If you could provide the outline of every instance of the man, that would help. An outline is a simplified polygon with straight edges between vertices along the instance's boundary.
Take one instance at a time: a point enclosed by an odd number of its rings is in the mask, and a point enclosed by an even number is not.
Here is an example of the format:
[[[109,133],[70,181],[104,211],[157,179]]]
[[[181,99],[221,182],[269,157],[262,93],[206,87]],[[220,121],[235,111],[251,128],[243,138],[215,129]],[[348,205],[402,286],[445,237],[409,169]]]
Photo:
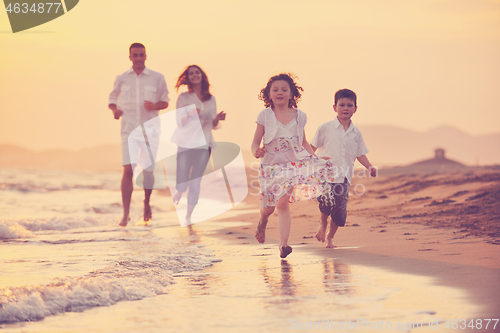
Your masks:
[[[148,121],[158,116],[159,110],[168,108],[168,89],[163,75],[145,67],[146,54],[145,45],[138,43],[133,43],[129,49],[129,58],[132,62],[132,67],[124,73],[116,77],[113,90],[109,97],[109,107],[112,111],[115,119],[122,117],[121,127],[123,170],[121,185],[123,208],[123,217],[119,225],[125,227],[129,220],[129,213],[133,187],[133,180],[134,168],[142,161],[146,161],[143,174],[143,182],[145,194],[144,205],[144,222],[151,221],[152,215],[150,204],[150,198],[154,183],[153,173],[160,132],[160,121]],[[137,127],[143,131],[136,131]]]

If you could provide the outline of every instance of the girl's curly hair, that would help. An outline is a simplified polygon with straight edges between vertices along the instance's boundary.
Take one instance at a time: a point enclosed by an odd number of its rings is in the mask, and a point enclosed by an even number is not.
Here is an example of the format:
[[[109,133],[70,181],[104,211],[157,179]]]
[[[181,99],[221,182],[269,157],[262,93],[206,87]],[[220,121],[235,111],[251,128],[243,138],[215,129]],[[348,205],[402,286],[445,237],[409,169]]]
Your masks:
[[[188,77],[188,73],[191,68],[197,68],[201,72],[202,78],[201,86],[202,94],[202,101],[204,101],[208,100],[212,96],[209,90],[210,86],[207,75],[206,74],[199,66],[195,65],[190,65],[185,68],[185,69],[181,74],[178,79],[176,84],[175,87],[177,92],[182,85],[186,85],[188,87],[188,91],[192,93],[192,87]]]
[[[304,89],[295,83],[294,81],[297,77],[290,73],[282,73],[271,77],[268,81],[266,87],[261,90],[259,96],[259,100],[263,100],[266,108],[272,107],[271,108],[275,107],[269,95],[272,83],[276,81],[281,80],[288,82],[289,86],[290,86],[290,90],[292,97],[289,101],[289,108],[297,108],[297,103],[301,97],[301,93]]]

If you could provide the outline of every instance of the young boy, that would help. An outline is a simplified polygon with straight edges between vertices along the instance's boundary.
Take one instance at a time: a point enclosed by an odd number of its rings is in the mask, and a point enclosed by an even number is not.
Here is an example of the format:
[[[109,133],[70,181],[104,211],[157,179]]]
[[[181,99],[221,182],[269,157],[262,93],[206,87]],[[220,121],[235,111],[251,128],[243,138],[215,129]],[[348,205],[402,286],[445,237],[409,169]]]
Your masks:
[[[357,109],[357,95],[349,89],[342,89],[335,93],[333,108],[338,116],[332,121],[325,123],[319,127],[311,144],[313,151],[319,148],[318,157],[330,158],[336,173],[334,183],[327,183],[323,194],[317,198],[320,212],[320,224],[316,236],[319,242],[325,242],[328,216],[331,216],[330,229],[326,237],[326,249],[335,247],[333,239],[338,227],[345,225],[347,214],[347,206],[348,194],[353,172],[354,163],[356,159],[369,170],[371,176],[376,177],[377,171],[371,164],[366,155],[368,151],[360,131],[352,122],[351,118]]]

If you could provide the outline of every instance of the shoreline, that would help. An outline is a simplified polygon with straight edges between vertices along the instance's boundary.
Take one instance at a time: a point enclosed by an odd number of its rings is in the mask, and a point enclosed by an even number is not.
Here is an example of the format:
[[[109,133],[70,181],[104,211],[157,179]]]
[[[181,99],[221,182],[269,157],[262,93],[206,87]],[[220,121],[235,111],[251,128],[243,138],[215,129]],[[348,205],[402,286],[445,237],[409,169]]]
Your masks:
[[[421,277],[430,280],[429,285],[440,288],[447,289],[451,288],[463,291],[464,295],[457,300],[450,300],[450,308],[465,297],[466,303],[478,307],[466,318],[443,318],[447,319],[467,319],[467,323],[472,319],[479,319],[496,318],[500,312],[500,288],[495,287],[500,279],[500,269],[483,265],[472,265],[460,263],[455,260],[446,261],[426,258],[418,258],[399,253],[385,254],[377,253],[369,246],[340,246],[334,249],[323,248],[324,244],[308,238],[298,242],[289,242],[295,250],[285,259],[279,259],[278,242],[274,237],[267,237],[265,244],[258,244],[254,238],[252,232],[256,224],[249,224],[244,226],[226,226],[215,232],[213,236],[233,245],[248,246],[255,248],[254,256],[271,256],[277,261],[281,260],[291,263],[301,260],[304,255],[311,255],[319,260],[333,260],[348,266],[354,265],[366,267],[368,273],[373,270],[377,271],[382,270],[394,275],[397,280],[391,281],[392,277],[386,277],[382,279],[382,283],[399,285],[401,281],[398,275],[402,274],[411,280],[416,277]],[[426,289],[421,289],[417,286],[406,285],[402,293],[407,295],[400,296],[399,302],[389,302],[388,307],[409,306],[405,303],[413,304],[417,298],[428,297],[432,300],[436,293],[435,289],[428,295],[419,295],[413,293],[419,290],[427,293]],[[241,216],[224,219],[234,221]],[[420,304],[426,308],[425,301],[420,300]],[[471,243],[472,248],[478,243]],[[430,231],[430,227],[425,227]],[[497,245],[488,245],[493,247]]]
[[[403,177],[384,182],[384,178],[364,179],[367,192],[364,196],[350,197],[348,207],[348,222],[344,228],[339,228],[334,240],[338,248],[328,249],[314,238],[319,220],[319,212],[315,200],[296,202],[290,206],[292,221],[289,243],[295,250],[286,259],[292,263],[295,256],[305,252],[312,253],[325,258],[335,258],[349,263],[382,269],[393,272],[430,277],[437,286],[458,288],[465,291],[470,302],[482,306],[474,319],[485,318],[495,318],[500,312],[500,288],[496,287],[500,277],[500,260],[498,256],[499,246],[496,237],[482,237],[471,234],[474,228],[461,223],[459,228],[450,227],[453,223],[439,224],[439,220],[429,221],[416,219],[409,223],[400,219],[394,219],[395,212],[400,216],[406,213],[422,211],[428,202],[411,201],[412,197],[431,194],[437,200],[442,200],[460,191],[468,192],[469,197],[478,193],[496,193],[488,189],[498,187],[497,172],[493,171],[474,175],[476,181],[459,181],[454,183],[455,178],[464,179],[464,171],[447,174],[437,174],[425,175],[427,186],[406,194],[393,195],[383,189],[395,185],[391,182],[397,181],[404,185],[408,180]],[[249,194],[243,206],[237,206],[229,216],[222,215],[212,220],[221,221],[235,221],[249,223],[244,226],[227,226],[214,234],[234,244],[245,245],[259,245],[254,236],[258,220],[259,198]],[[277,217],[276,211],[269,219],[264,246],[273,248],[271,255],[279,259]],[[454,205],[460,208],[459,204],[469,204],[465,197]],[[438,179],[447,178],[447,184],[442,184]],[[379,198],[381,193],[386,193],[387,197],[383,200]],[[474,219],[474,214],[469,214],[465,218]],[[480,177],[490,177],[491,181]]]

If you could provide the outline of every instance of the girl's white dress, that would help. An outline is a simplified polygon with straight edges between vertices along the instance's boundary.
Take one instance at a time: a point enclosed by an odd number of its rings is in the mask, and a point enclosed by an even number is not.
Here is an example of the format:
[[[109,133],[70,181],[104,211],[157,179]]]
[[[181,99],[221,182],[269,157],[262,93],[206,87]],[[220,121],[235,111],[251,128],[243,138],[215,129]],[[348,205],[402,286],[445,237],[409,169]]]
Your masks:
[[[322,187],[325,182],[333,182],[334,173],[331,163],[310,154],[302,145],[304,129],[307,118],[303,112],[298,110],[295,118],[287,124],[283,124],[276,119],[274,112],[270,109],[265,109],[258,116],[257,123],[264,126],[264,147],[267,151],[261,161],[259,172],[259,178],[261,190],[261,207],[275,206],[277,200],[287,193],[291,194],[289,202],[315,198],[322,193]]]

